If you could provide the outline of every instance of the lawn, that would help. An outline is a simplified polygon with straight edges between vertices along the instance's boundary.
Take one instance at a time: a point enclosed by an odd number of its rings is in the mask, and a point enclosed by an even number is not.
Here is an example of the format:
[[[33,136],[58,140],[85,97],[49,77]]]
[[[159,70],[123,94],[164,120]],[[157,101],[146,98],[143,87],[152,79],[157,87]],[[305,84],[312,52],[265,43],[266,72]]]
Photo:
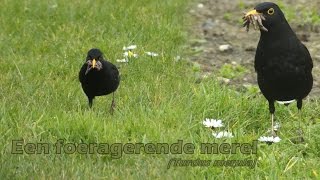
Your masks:
[[[249,179],[306,178],[320,178],[320,134],[319,99],[305,100],[301,120],[294,104],[288,107],[276,105],[276,115],[281,124],[280,136],[283,141],[269,146],[263,143],[258,143],[256,153],[244,153],[238,149],[232,154],[201,154],[202,143],[252,143],[267,132],[270,125],[270,119],[267,103],[263,96],[246,92],[238,92],[232,88],[221,85],[216,79],[214,74],[198,82],[197,72],[188,64],[185,49],[189,35],[187,30],[190,20],[187,14],[191,1],[179,0],[172,1],[132,0],[114,1],[110,0],[88,1],[81,0],[71,1],[60,0],[52,1],[28,0],[24,1],[12,0],[2,0],[0,8],[0,60],[0,154],[0,175],[1,179],[124,179],[205,179],[222,178]],[[94,47],[100,48],[104,53],[105,57],[118,66],[121,74],[120,86],[116,93],[116,111],[112,116],[109,111],[112,96],[96,97],[93,108],[89,109],[87,99],[81,88],[78,78],[78,73],[85,59],[87,51]],[[180,167],[173,164],[174,158],[184,160],[225,160],[254,161],[255,165],[243,167],[230,165],[191,166]],[[195,147],[190,154],[184,152],[180,154],[160,152],[156,153],[149,149],[144,149],[146,144],[168,143],[170,145],[178,142],[183,139],[183,144],[190,143]],[[226,129],[233,133],[234,137],[229,139],[214,139],[211,130],[203,126],[202,121],[206,118],[222,119]],[[134,52],[140,56],[125,63],[117,63],[115,59],[121,59],[123,55],[122,47],[132,44],[138,45]],[[301,121],[306,142],[302,144],[294,144],[289,141],[294,137]],[[106,147],[107,142],[110,152],[101,152],[89,144],[97,144]],[[160,56],[152,57],[145,54],[146,50],[156,52]],[[143,147],[137,147],[140,142]],[[84,148],[73,149],[80,146]]]

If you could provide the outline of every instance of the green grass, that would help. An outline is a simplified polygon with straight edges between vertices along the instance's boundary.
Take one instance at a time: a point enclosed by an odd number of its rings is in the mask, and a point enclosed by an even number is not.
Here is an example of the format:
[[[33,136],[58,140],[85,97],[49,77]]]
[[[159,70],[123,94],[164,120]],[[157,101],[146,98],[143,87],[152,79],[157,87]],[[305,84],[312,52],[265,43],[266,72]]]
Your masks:
[[[209,118],[220,118],[236,136],[226,142],[250,143],[268,130],[270,124],[266,101],[262,95],[253,96],[249,93],[241,93],[220,85],[213,75],[197,84],[196,72],[183,60],[175,61],[175,57],[184,54],[183,45],[187,43],[188,34],[184,24],[188,23],[187,13],[188,1],[176,0],[153,1],[149,0],[97,1],[68,1],[60,0],[47,2],[38,0],[17,1],[2,0],[0,8],[0,38],[1,42],[0,61],[0,152],[0,179],[48,179],[89,179],[107,178],[118,179],[136,179],[140,178],[177,179],[249,178],[253,179],[300,178],[319,178],[320,170],[319,162],[320,158],[319,112],[320,108],[319,100],[305,101],[302,122],[305,134],[306,144],[297,145],[290,143],[289,139],[293,137],[300,121],[295,106],[284,107],[277,105],[277,118],[282,124],[281,134],[282,142],[269,146],[259,143],[257,154],[208,155],[199,153],[200,143],[224,142],[213,138],[210,130],[202,126],[202,119]],[[119,64],[121,73],[121,84],[116,94],[117,110],[113,116],[108,112],[112,96],[95,98],[93,109],[88,108],[87,100],[78,81],[78,72],[89,49],[93,47],[99,47],[112,62],[122,57],[122,47],[130,44],[137,44],[140,57],[127,64]],[[65,143],[175,143],[180,139],[194,144],[196,149],[194,154],[147,154],[143,151],[139,154],[125,154],[119,159],[113,159],[110,154],[55,154],[52,146],[60,139],[64,139]],[[241,167],[171,167],[168,171],[167,166],[171,158],[214,160],[239,160],[246,159],[259,160],[255,168]],[[12,140],[23,139],[25,143],[35,143],[39,142],[50,143],[51,149],[50,154],[12,154]],[[146,51],[155,51],[161,55],[152,59],[142,54]]]
[[[241,77],[245,72],[246,74],[247,69],[244,67],[240,65],[236,64],[235,65],[231,64],[224,64],[220,69],[219,71],[222,77],[231,79],[233,78],[237,78],[235,77],[241,78]]]
[[[314,25],[318,25],[320,24],[320,20],[318,8],[317,9],[316,4],[310,3],[308,7],[307,7],[304,5],[298,5],[292,6],[294,5],[289,6],[285,5],[282,1],[279,1],[277,2],[281,9],[284,11],[286,18],[289,22],[298,23],[302,25],[309,24]]]
[[[277,0],[273,1],[271,1],[277,4],[281,9],[283,12],[289,24],[297,26],[297,25],[306,26],[304,25],[319,26],[320,24],[320,15],[318,5],[314,2],[311,1],[288,3],[290,1]],[[243,23],[242,19],[236,16],[231,16],[230,13],[226,13],[225,12],[224,17],[225,20],[238,23],[240,25],[244,24]],[[245,1],[241,0],[240,0],[236,2],[239,9],[240,10],[244,10],[242,11],[246,12],[254,7],[246,5]]]

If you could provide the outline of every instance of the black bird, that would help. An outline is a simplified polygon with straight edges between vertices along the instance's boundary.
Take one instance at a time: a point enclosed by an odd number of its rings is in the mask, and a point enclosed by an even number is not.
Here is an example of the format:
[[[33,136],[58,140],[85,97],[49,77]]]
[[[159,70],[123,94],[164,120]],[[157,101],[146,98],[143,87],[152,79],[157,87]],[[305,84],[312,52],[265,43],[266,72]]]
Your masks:
[[[262,93],[268,101],[269,105],[269,110],[271,114],[272,135],[274,136],[274,128],[273,124],[275,108],[274,103],[276,101],[287,101],[284,103],[288,103],[293,100],[297,100],[297,107],[299,111],[299,115],[302,107],[302,99],[306,97],[311,91],[313,84],[313,79],[312,72],[313,64],[312,59],[308,50],[300,41],[289,25],[282,11],[275,3],[269,2],[265,2],[259,4],[251,11],[246,14],[245,17],[253,16],[262,17],[260,21],[263,25],[259,25],[260,29],[260,37],[255,56],[254,66],[257,73],[257,78],[259,87]]]
[[[112,114],[115,106],[114,93],[117,89],[119,85],[120,79],[119,72],[115,65],[109,62],[104,59],[103,54],[98,48],[89,50],[84,64],[83,64],[79,73],[79,79],[81,83],[83,91],[88,96],[89,106],[91,109],[93,100],[96,96],[100,96],[107,95],[113,92],[113,97],[111,107],[110,109]]]

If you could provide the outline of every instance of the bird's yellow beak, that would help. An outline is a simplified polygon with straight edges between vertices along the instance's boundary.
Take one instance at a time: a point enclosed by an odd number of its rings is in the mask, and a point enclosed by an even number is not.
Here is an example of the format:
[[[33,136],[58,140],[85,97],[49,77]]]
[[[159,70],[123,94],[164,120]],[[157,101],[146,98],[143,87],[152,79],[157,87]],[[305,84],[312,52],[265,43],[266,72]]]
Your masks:
[[[94,69],[96,66],[96,60],[94,58],[92,61],[92,68]]]
[[[254,15],[261,14],[255,10],[252,10],[248,12],[245,14],[245,18],[246,17],[250,15]]]

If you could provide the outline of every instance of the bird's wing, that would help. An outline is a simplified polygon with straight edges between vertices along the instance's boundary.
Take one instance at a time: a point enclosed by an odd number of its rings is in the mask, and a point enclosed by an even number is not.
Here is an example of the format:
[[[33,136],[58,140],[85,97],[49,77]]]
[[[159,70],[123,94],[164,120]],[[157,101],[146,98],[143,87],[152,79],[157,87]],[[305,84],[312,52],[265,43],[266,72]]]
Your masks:
[[[304,75],[311,73],[313,66],[313,64],[311,56],[308,50],[305,45],[300,42],[298,48],[294,49],[294,51],[290,52],[289,58],[290,56],[291,58],[292,59],[288,58],[286,63],[289,64],[287,67],[290,65],[292,73],[296,73],[299,76],[301,76],[301,74],[306,74]]]
[[[312,67],[313,69],[313,64],[312,59],[308,50],[305,45],[300,42],[295,41],[294,42],[290,42],[286,43],[295,46],[281,50],[281,48],[275,48],[266,50],[258,45],[256,52],[255,58],[255,62],[254,66],[256,72],[260,72],[264,69],[268,69],[273,67],[274,66],[284,67],[283,68],[282,70],[290,71],[290,68],[293,72],[296,68],[301,68],[306,72],[311,71]]]
[[[105,60],[106,61],[102,61],[104,69],[105,67],[108,68],[108,71],[106,72],[111,73],[111,76],[115,78],[114,80],[117,81],[121,80],[120,79],[119,72],[116,66],[110,62]]]
[[[87,68],[86,64],[83,64],[80,70],[79,75],[79,80],[82,84],[84,81],[85,77],[85,73]]]
[[[117,68],[114,64],[110,64],[112,65],[111,68],[113,72],[114,76],[116,79],[117,82],[118,80],[119,82],[120,78],[119,72]]]
[[[264,55],[265,57],[264,53],[265,55],[263,48],[260,48],[262,47],[258,44],[256,51],[255,58],[254,67],[256,72],[259,72],[262,68],[264,66],[265,60],[266,62]]]
[[[306,60],[306,65],[307,63],[308,68],[312,69],[313,67],[313,62],[310,54],[308,50],[305,45],[301,43],[303,51],[304,51],[305,56]]]

